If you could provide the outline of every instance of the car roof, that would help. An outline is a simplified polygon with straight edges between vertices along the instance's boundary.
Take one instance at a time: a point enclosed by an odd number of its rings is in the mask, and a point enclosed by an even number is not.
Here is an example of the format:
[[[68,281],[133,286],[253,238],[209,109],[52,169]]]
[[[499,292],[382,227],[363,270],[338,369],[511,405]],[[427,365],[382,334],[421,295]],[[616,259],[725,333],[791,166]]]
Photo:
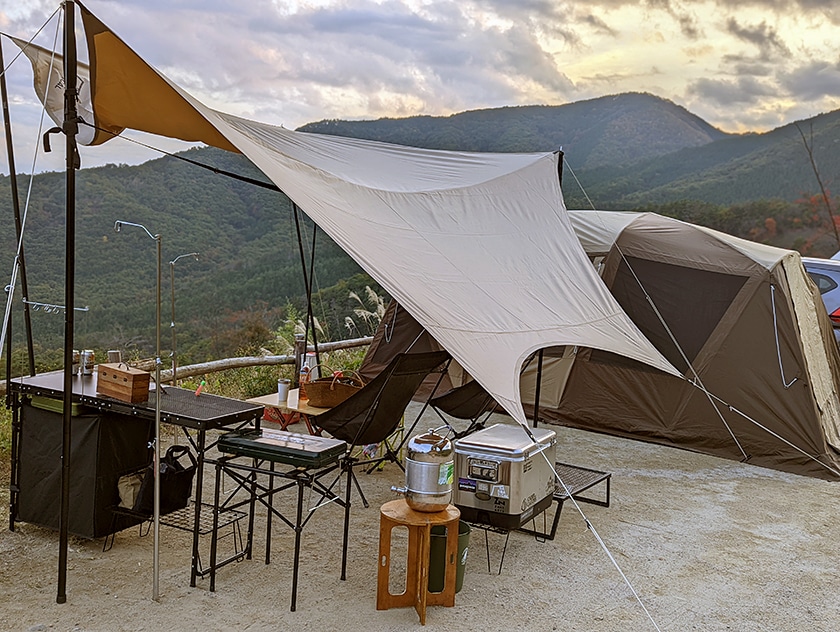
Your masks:
[[[802,261],[806,268],[810,266],[815,267],[820,267],[826,269],[833,269],[840,270],[840,260],[808,257],[801,257]]]

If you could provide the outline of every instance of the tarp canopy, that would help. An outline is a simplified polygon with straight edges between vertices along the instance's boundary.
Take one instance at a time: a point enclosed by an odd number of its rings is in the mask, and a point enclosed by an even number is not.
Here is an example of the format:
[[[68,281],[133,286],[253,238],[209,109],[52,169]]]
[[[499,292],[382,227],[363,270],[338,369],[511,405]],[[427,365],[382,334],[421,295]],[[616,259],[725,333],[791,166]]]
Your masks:
[[[584,345],[633,359],[664,373],[680,374],[639,331],[601,282],[574,234],[564,206],[558,175],[560,157],[557,153],[497,154],[433,151],[346,138],[301,133],[228,115],[203,105],[141,59],[94,16],[80,5],[88,45],[91,106],[96,130],[134,129],[240,151],[249,158],[388,292],[399,301],[516,420],[525,423],[519,392],[519,366],[535,350],[545,346]],[[28,47],[29,58],[52,53]],[[101,131],[92,143],[104,142],[108,134]]]

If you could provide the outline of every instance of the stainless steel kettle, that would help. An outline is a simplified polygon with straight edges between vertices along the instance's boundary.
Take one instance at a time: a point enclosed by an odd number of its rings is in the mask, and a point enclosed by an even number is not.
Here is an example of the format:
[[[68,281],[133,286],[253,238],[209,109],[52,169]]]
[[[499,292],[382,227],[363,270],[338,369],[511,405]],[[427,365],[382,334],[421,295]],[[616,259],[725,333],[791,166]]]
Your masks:
[[[454,450],[452,442],[444,435],[437,433],[447,425],[441,427],[413,437],[407,442],[406,471],[406,479],[405,488],[392,487],[393,491],[404,495],[409,506],[416,511],[435,512],[444,510],[451,503],[454,472]]]

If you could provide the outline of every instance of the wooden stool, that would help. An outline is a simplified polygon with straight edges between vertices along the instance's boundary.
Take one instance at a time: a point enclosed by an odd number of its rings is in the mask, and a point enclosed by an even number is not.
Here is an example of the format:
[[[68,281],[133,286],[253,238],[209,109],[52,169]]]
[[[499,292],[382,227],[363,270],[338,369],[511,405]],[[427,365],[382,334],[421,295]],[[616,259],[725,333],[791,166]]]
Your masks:
[[[421,624],[425,625],[426,605],[454,606],[455,599],[458,541],[460,511],[452,505],[439,512],[419,512],[410,508],[404,498],[384,503],[380,511],[379,561],[377,579],[377,610],[385,610],[395,607],[413,606],[419,615]],[[392,528],[402,526],[408,527],[408,553],[405,592],[395,595],[390,593],[389,587]],[[447,535],[445,561],[444,589],[438,593],[428,592],[431,528],[438,525],[445,526]]]

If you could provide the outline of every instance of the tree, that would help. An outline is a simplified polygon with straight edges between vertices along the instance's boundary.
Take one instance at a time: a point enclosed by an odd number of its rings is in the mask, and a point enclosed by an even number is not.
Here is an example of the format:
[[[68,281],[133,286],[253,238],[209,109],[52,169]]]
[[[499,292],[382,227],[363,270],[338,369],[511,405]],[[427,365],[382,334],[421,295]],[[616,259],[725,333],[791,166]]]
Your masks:
[[[809,131],[809,137],[807,138],[797,122],[795,126],[799,132],[808,155],[811,166],[817,180],[830,221],[838,248],[840,248],[840,234],[838,230],[837,222],[833,213],[830,196],[824,184],[817,166],[814,154],[813,127],[813,123],[811,123]]]

